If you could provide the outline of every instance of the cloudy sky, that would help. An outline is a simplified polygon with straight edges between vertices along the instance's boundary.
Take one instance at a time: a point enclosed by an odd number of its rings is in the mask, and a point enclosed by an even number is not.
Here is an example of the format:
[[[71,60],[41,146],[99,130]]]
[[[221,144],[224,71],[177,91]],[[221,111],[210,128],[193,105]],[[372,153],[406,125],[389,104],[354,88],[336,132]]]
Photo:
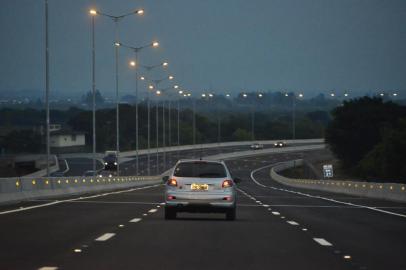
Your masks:
[[[156,39],[162,44],[159,49],[148,48],[140,53],[140,63],[146,65],[155,64],[163,60],[169,61],[171,73],[182,87],[196,93],[209,90],[216,92],[262,91],[275,90],[303,91],[307,95],[333,91],[338,93],[348,91],[358,94],[381,91],[398,91],[401,95],[406,96],[406,0],[186,0],[69,0],[49,0],[51,72],[51,91],[76,98],[91,88],[91,34],[89,8],[94,7],[104,12],[119,15],[137,8],[145,8],[145,15],[127,17],[119,24],[120,42],[135,46],[142,46]],[[0,91],[17,90],[44,92],[44,6],[41,0],[1,0],[0,7]],[[96,17],[97,88],[108,96],[114,96],[114,29],[112,21],[104,17]],[[128,93],[134,90],[134,72],[128,68],[127,62],[134,56],[130,51],[120,50],[120,88],[122,93]],[[148,76],[156,78],[164,76],[163,72],[156,71]]]

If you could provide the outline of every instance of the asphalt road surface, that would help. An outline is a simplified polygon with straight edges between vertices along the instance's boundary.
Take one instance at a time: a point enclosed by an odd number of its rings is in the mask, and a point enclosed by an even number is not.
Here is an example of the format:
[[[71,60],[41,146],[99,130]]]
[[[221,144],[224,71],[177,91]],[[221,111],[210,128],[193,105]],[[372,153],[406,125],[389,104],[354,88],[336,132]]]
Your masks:
[[[193,158],[199,158],[203,156],[215,155],[218,154],[250,150],[250,145],[233,146],[229,146],[213,148],[199,148],[198,144],[194,150],[189,150],[175,151],[164,153],[166,154],[160,153],[157,155],[152,148],[150,155],[150,174],[160,174],[170,168],[176,163],[178,159]],[[66,158],[69,165],[69,171],[64,175],[69,176],[79,176],[83,175],[85,171],[92,170],[93,166],[92,159],[86,158]],[[120,164],[121,175],[125,176],[128,175],[136,175],[136,161],[135,156],[123,159],[128,160]],[[139,175],[148,175],[148,160],[147,155],[139,155]],[[98,159],[96,169],[99,170],[103,169],[103,165]],[[264,145],[264,149],[269,148],[273,148],[273,145],[270,144]],[[304,144],[292,144],[288,146],[295,146],[302,145]]]
[[[302,190],[281,186],[269,178],[269,164],[301,157],[303,153],[286,153],[239,159],[228,161],[232,174],[243,179],[238,185],[238,208],[236,221],[226,221],[223,214],[196,214],[180,213],[178,219],[166,221],[163,217],[163,185],[136,188],[112,193],[102,196],[82,197],[82,199],[8,214],[0,215],[1,240],[0,269],[220,269],[390,269],[406,270],[406,217],[393,214],[406,214],[406,204],[314,191]],[[24,203],[24,208],[30,203],[38,205],[50,202],[43,200]],[[20,205],[2,206],[2,210],[17,209]],[[350,201],[353,205],[343,204]]]

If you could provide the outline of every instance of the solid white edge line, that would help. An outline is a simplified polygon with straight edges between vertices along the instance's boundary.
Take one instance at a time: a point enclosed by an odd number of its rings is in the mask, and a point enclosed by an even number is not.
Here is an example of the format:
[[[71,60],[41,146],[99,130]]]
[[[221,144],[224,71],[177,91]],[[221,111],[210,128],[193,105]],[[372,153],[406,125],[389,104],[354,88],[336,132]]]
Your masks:
[[[66,202],[71,202],[81,200],[106,196],[110,195],[123,193],[130,192],[142,189],[151,188],[156,187],[162,185],[160,184],[156,185],[153,185],[145,187],[139,188],[133,188],[126,190],[117,191],[113,192],[105,193],[100,194],[77,198],[64,200],[56,200],[56,201],[44,204],[37,205],[20,208],[16,209],[8,210],[0,212],[0,216],[1,215],[12,213],[20,212],[37,208],[45,207],[49,206]]]
[[[331,243],[326,240],[322,238],[313,238],[313,240],[317,242],[319,244],[323,246],[333,246]]]
[[[265,166],[261,167],[252,171],[251,174],[251,178],[258,186],[269,188],[280,191],[283,191],[295,194],[312,198],[324,200],[332,202],[339,204],[349,205],[354,207],[368,209],[374,211],[383,213],[395,216],[406,218],[406,215],[404,214],[397,213],[380,209],[373,207],[362,205],[346,202],[341,201],[325,197],[318,196],[312,195],[306,193],[300,192],[295,191],[282,188],[278,188],[270,186],[266,186],[260,183],[255,179],[253,175],[258,171],[269,167],[277,165],[279,163],[274,163],[276,164],[272,164]]]
[[[115,233],[106,233],[102,235],[95,239],[95,241],[106,241],[115,236]]]

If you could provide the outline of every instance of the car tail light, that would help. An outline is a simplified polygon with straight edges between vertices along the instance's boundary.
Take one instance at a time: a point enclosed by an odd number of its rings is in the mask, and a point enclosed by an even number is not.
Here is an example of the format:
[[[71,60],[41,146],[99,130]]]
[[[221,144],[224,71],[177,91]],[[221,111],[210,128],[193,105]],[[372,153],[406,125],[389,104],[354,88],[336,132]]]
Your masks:
[[[173,186],[176,187],[177,185],[177,180],[173,178],[169,179],[167,183],[168,183],[169,186]]]
[[[169,195],[168,198],[168,200],[172,200],[176,199],[176,196],[173,196]]]
[[[222,188],[226,188],[234,186],[233,185],[233,181],[231,180],[224,180],[222,184]]]

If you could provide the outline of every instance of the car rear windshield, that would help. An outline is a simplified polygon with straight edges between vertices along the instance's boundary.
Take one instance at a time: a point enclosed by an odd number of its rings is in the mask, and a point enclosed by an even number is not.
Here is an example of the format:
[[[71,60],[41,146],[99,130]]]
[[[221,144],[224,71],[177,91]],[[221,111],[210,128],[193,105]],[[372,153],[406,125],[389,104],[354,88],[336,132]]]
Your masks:
[[[174,176],[183,177],[191,177],[214,178],[219,178],[226,177],[226,173],[225,169],[223,165],[219,163],[205,162],[182,162],[176,167],[174,172]]]

